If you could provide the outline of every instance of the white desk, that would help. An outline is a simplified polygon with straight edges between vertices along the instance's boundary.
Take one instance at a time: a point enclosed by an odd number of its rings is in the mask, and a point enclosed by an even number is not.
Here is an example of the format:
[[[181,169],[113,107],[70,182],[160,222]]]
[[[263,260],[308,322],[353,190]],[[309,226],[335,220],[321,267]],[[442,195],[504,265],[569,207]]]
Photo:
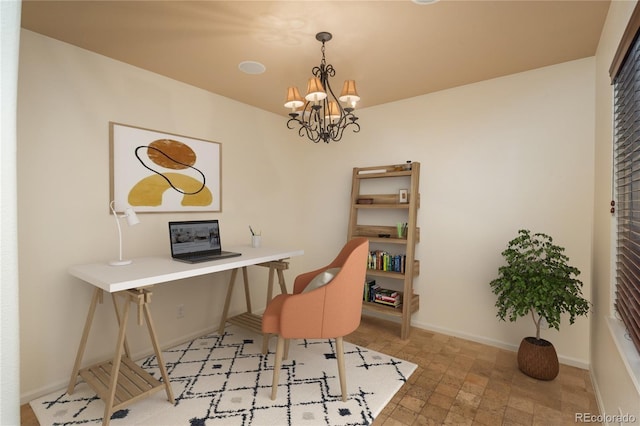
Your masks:
[[[105,403],[103,425],[108,426],[112,413],[138,400],[164,389],[170,402],[175,402],[149,309],[152,293],[147,287],[171,282],[176,280],[231,270],[225,303],[218,332],[223,333],[227,321],[260,331],[260,317],[251,312],[247,266],[255,265],[269,268],[267,304],[272,296],[274,275],[277,271],[281,292],[286,293],[283,271],[288,268],[287,258],[304,254],[303,250],[243,247],[225,247],[225,250],[240,252],[242,256],[195,264],[191,264],[175,261],[168,257],[149,257],[133,259],[133,263],[125,266],[111,266],[105,263],[97,263],[73,266],[68,269],[69,273],[95,287],[67,393],[72,394],[79,374],[91,386]],[[103,291],[111,293],[119,326],[119,333],[113,359],[82,369],[80,367],[97,304],[102,302]],[[163,382],[152,377],[132,361],[126,337],[126,327],[131,302],[138,306],[138,324],[141,325],[144,317],[161,373]],[[242,269],[244,282],[247,312],[232,318],[227,318],[234,285],[238,269]],[[123,297],[124,301],[120,309],[116,296]],[[263,343],[263,353],[266,349],[267,338]]]

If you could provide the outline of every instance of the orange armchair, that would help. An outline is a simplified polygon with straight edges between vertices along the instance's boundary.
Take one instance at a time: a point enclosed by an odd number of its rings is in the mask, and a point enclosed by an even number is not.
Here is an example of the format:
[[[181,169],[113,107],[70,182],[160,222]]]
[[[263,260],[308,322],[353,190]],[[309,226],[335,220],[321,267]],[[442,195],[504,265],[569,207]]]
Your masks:
[[[357,329],[360,323],[369,244],[367,238],[355,238],[348,242],[334,260],[326,266],[297,276],[294,282],[293,294],[280,294],[269,303],[262,317],[262,330],[265,335],[274,334],[278,335],[274,365],[271,399],[275,400],[282,361],[288,351],[289,339],[305,338],[310,339],[320,339],[335,338],[339,375],[343,401],[347,401],[346,381],[344,363],[343,337]],[[312,290],[303,292],[313,279],[320,274],[332,268],[340,268],[330,282]]]

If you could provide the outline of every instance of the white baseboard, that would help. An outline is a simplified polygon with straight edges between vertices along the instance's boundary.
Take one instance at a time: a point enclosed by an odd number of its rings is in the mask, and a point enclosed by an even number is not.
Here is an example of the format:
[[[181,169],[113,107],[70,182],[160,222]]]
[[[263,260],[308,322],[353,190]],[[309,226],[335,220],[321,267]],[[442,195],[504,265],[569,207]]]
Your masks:
[[[418,328],[464,339],[496,347],[514,352],[518,352],[518,346],[504,342],[480,336],[472,335],[454,330],[436,326],[431,324],[412,321],[412,325]],[[584,360],[558,355],[558,359],[561,364],[563,364],[587,370],[590,368],[590,363]]]
[[[594,374],[590,369],[590,378],[594,389],[594,393],[599,412],[600,413],[601,413],[605,412],[604,408],[605,408],[601,393],[599,388],[598,383]]]

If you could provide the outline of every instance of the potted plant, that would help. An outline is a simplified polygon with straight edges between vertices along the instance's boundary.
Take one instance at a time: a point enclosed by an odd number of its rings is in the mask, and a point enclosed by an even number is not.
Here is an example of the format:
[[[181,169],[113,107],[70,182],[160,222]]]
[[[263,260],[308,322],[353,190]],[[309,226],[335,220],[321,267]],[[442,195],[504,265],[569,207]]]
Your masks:
[[[497,316],[502,320],[508,319],[512,322],[526,315],[530,315],[536,327],[536,337],[524,337],[518,351],[518,366],[522,372],[532,377],[543,380],[552,380],[557,376],[559,369],[557,354],[551,342],[540,338],[541,321],[545,319],[550,328],[559,329],[562,314],[569,313],[569,323],[573,324],[577,316],[588,314],[590,303],[582,297],[582,282],[576,278],[581,273],[578,269],[568,264],[569,259],[564,253],[564,248],[554,244],[551,237],[542,233],[533,234],[528,230],[519,230],[518,236],[509,242],[502,254],[508,264],[498,269],[498,278],[491,281],[490,285],[493,291],[498,297],[495,305],[498,309]]]

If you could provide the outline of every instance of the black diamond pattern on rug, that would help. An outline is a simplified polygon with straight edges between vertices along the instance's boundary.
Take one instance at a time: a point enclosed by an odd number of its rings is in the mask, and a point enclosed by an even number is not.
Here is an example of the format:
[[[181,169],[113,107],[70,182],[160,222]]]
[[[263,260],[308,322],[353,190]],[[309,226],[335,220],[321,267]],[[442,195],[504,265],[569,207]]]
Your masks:
[[[112,415],[111,425],[226,425],[365,425],[371,422],[416,368],[414,364],[359,347],[345,342],[345,361],[347,373],[348,401],[342,402],[337,369],[334,342],[329,340],[296,340],[291,342],[288,360],[283,361],[277,400],[270,400],[274,353],[271,349],[266,356],[261,353],[262,336],[234,326],[228,326],[224,335],[213,334],[202,337],[162,352],[176,401],[175,408],[168,402],[164,392],[159,392]],[[87,386],[80,383],[72,396],[61,391],[33,401],[31,405],[42,424],[61,425],[100,423],[104,405]],[[139,363],[143,368],[156,377],[160,376],[155,355]]]

